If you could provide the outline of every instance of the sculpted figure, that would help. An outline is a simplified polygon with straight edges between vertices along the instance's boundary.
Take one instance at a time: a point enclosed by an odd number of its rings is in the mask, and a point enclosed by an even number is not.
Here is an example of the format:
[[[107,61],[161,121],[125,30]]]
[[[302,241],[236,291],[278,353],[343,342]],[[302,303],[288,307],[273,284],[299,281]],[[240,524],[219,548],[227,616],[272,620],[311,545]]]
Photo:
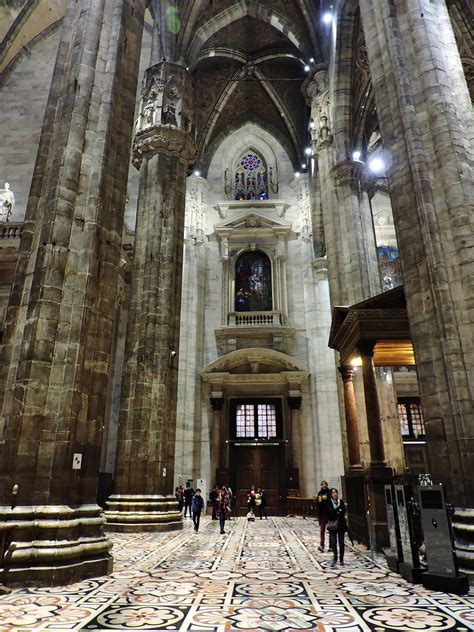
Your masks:
[[[8,220],[13,210],[15,199],[13,192],[11,191],[9,183],[5,182],[4,188],[0,189],[0,221],[4,222]]]

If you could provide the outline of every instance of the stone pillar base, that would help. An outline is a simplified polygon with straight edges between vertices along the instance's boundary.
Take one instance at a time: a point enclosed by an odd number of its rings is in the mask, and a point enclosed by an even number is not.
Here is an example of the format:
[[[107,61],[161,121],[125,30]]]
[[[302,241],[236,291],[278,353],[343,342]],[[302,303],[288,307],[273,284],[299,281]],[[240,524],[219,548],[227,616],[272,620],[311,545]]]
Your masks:
[[[107,521],[106,530],[116,532],[147,532],[179,530],[183,528],[182,514],[178,511],[176,498],[172,495],[137,495],[113,494],[107,501],[108,510],[104,513]]]
[[[376,550],[380,550],[389,547],[389,538],[387,518],[384,485],[392,482],[393,473],[391,469],[385,465],[377,464],[371,464],[367,471],[367,482],[370,501],[370,513]]]
[[[455,549],[459,570],[467,575],[472,583],[474,583],[474,508],[456,508],[454,515],[452,517],[452,524],[455,537]]]
[[[99,506],[92,504],[74,508],[64,505],[0,507],[0,582],[11,586],[20,585],[40,586],[69,584],[91,577],[95,577],[108,574],[112,571],[111,542],[104,533],[105,519]]]

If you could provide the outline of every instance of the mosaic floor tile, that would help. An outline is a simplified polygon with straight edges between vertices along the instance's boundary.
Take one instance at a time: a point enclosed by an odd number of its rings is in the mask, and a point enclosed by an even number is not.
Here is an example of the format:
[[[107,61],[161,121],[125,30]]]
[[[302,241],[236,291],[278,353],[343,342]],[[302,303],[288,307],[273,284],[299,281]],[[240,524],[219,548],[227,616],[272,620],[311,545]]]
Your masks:
[[[358,547],[348,546],[344,567],[330,568],[331,553],[318,553],[319,531],[316,521],[278,518],[249,525],[244,519],[234,519],[227,526],[225,535],[220,535],[217,524],[205,517],[199,535],[193,535],[191,521],[186,520],[183,532],[168,534],[119,534],[111,536],[114,542],[114,571],[110,576],[88,580],[64,587],[19,589],[0,597],[0,632],[53,630],[57,632],[139,630],[179,630],[193,632],[230,632],[234,630],[316,630],[320,632],[373,632],[448,631],[466,632],[474,630],[474,594],[459,596],[431,591],[410,584],[386,568],[382,557],[365,555]]]

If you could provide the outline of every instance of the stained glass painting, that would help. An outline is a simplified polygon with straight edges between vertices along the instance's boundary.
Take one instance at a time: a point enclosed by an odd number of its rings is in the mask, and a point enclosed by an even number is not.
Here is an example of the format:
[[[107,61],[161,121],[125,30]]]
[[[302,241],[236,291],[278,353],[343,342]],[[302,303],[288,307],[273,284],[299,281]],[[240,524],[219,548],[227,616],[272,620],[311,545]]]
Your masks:
[[[237,260],[235,272],[235,309],[238,312],[255,311],[272,311],[272,303],[271,264],[268,257],[263,253],[256,251],[243,253]]]
[[[268,199],[267,169],[265,161],[255,153],[251,152],[246,152],[238,161],[236,165],[235,176],[235,200],[243,200]]]
[[[382,246],[377,247],[377,256],[382,287],[383,292],[389,290],[401,285],[403,283],[400,258],[398,250],[392,246]]]

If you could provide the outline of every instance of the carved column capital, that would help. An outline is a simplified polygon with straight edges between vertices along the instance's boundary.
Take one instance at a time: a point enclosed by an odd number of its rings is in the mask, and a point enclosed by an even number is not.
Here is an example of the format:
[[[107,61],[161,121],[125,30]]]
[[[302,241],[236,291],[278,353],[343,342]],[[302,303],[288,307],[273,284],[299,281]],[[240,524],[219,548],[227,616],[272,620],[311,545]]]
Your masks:
[[[343,185],[348,184],[351,186],[355,186],[359,189],[364,179],[365,165],[361,161],[345,160],[335,165],[332,169],[331,172],[335,179],[337,185]]]
[[[341,365],[338,369],[343,381],[345,382],[348,381],[352,381],[354,377],[356,371],[355,367],[345,365]]]
[[[156,154],[161,154],[177,156],[180,163],[188,166],[194,162],[196,149],[192,134],[192,96],[188,73],[182,65],[168,62],[161,62],[150,67],[145,71],[140,102],[140,108],[135,127],[135,137],[133,147],[133,164],[139,169],[144,157]]]
[[[210,397],[210,404],[213,411],[221,411],[223,408],[224,402],[224,398],[220,397]]]
[[[306,101],[311,108],[311,118],[312,122],[311,135],[314,154],[318,154],[321,149],[329,148],[333,141],[332,126],[330,118],[330,98],[327,68],[324,64],[317,66],[312,76],[303,83],[302,92]]]
[[[290,410],[301,410],[302,398],[301,396],[289,396],[287,399]]]
[[[196,152],[196,147],[193,139],[186,133],[176,128],[169,128],[162,126],[154,126],[137,132],[134,140],[133,149],[133,163],[135,167],[139,169],[144,157],[150,157],[156,154],[163,154],[172,156],[176,156],[181,164],[188,166],[194,163]]]
[[[375,345],[376,345],[376,340],[361,340],[356,345],[357,350],[360,352],[361,356],[369,358],[373,358]]]

